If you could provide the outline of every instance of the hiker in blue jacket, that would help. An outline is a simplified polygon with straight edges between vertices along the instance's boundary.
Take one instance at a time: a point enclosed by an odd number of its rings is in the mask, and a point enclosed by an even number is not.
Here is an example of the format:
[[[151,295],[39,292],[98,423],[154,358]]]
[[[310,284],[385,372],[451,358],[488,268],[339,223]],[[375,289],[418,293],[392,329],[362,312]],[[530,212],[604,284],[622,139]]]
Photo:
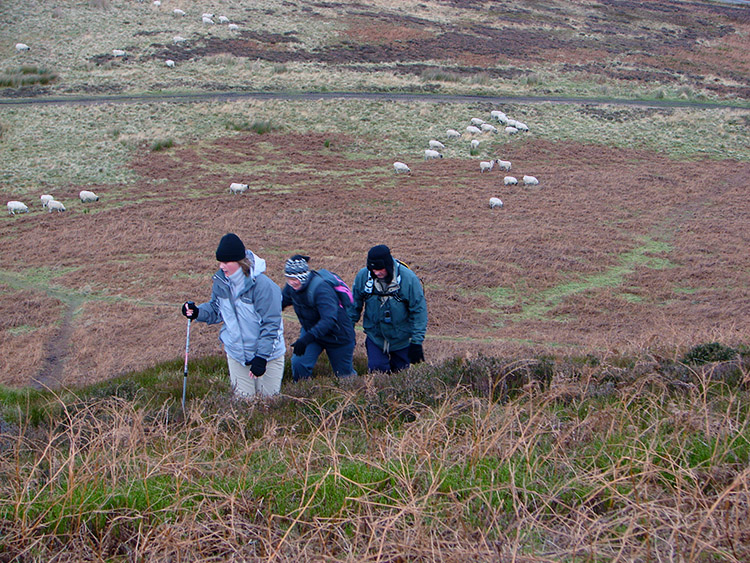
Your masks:
[[[389,248],[383,244],[370,248],[367,257],[367,265],[357,273],[353,287],[354,306],[350,311],[352,323],[356,323],[362,314],[363,329],[366,335],[366,346],[369,371],[393,372],[405,369],[410,365],[424,361],[423,345],[428,319],[426,302],[421,281],[415,273],[400,261],[393,259]]]
[[[301,326],[300,337],[292,344],[293,352],[291,361],[293,381],[311,378],[313,368],[324,349],[335,375],[339,377],[347,377],[356,374],[353,365],[353,353],[356,341],[353,325],[346,310],[342,305],[335,289],[317,272],[309,268],[308,262],[310,257],[297,254],[286,260],[284,274],[288,282],[282,290],[282,309],[292,304]]]

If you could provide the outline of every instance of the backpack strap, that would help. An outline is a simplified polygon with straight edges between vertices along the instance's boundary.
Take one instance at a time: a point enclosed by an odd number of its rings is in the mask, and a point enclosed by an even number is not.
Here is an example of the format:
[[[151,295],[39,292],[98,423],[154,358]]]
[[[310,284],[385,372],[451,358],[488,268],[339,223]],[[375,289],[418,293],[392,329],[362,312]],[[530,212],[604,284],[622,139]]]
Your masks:
[[[314,294],[319,284],[323,281],[321,277],[315,270],[311,270],[310,275],[310,279],[307,286],[306,291],[308,303],[310,307],[315,307],[314,298]]]

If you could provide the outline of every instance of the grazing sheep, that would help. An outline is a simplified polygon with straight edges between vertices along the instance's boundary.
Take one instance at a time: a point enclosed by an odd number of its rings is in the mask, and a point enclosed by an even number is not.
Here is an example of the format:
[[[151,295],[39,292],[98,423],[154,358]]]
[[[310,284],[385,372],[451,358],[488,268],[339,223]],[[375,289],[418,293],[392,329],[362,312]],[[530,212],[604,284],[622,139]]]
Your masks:
[[[112,51],[112,55],[115,57],[124,57],[126,54],[127,53],[123,50],[119,49],[115,49]]]
[[[202,23],[205,24],[215,24],[215,22],[209,17],[203,16],[202,19]]]
[[[427,160],[434,159],[443,158],[442,154],[435,150],[430,149],[426,149],[424,152],[424,159]]]
[[[511,135],[518,133],[518,129],[515,127],[511,126],[507,126],[506,128],[505,126],[505,132]]]
[[[498,131],[496,127],[488,123],[484,123],[481,125],[481,129],[484,133],[485,132],[497,133]]]
[[[472,125],[466,127],[466,132],[470,134],[481,134],[481,130],[477,127]]]
[[[503,112],[499,110],[494,110],[490,112],[491,118],[492,118],[505,125],[508,121],[508,119],[507,115]]]
[[[410,173],[411,171],[410,169],[405,163],[396,161],[398,162],[393,162],[393,166],[395,173]]]
[[[53,210],[58,212],[62,212],[66,211],[65,207],[62,202],[52,199],[54,200],[50,200],[47,204],[48,211],[50,214]]]
[[[21,43],[16,43],[15,46],[16,51],[19,52],[26,51],[30,50],[30,48],[27,44]]]
[[[480,161],[480,172],[482,172],[491,171],[493,168],[495,163],[495,159],[490,161]]]
[[[176,8],[173,10],[173,14],[177,16],[185,16],[186,14],[187,13],[183,10],[178,8]]]
[[[225,16],[221,15],[223,16],[219,16],[218,21],[223,24],[229,23],[229,18]]]
[[[479,118],[471,118],[470,123],[475,126],[480,127],[483,123],[484,125],[485,121]]]
[[[203,13],[202,15],[202,19],[203,18],[213,19],[215,16],[215,14],[211,13]]]
[[[185,42],[187,40],[183,37],[178,35],[173,37],[173,43],[175,43],[176,44]]]
[[[154,6],[156,7],[160,7],[161,5],[161,1],[159,0],[154,0],[153,3]]]
[[[229,187],[229,189],[230,193],[235,194],[241,194],[248,190],[249,187],[248,184],[238,183],[231,183]]]
[[[10,215],[14,215],[17,213],[28,213],[28,207],[24,203],[14,200],[10,200],[7,204],[8,211]]]
[[[237,24],[231,23],[227,26],[228,29],[234,31],[239,29],[239,27]]]
[[[501,208],[503,207],[503,203],[501,199],[496,197],[491,197],[489,200],[489,204],[491,209],[497,208]]]
[[[91,191],[83,190],[79,192],[79,197],[82,203],[86,203],[98,201],[100,197]]]
[[[480,143],[480,140],[476,139],[472,139],[471,142],[471,148],[473,149],[477,149]]]
[[[506,161],[497,159],[496,161],[501,170],[510,171],[512,166],[510,161]]]
[[[517,185],[518,181],[516,177],[510,176],[505,176],[504,179],[504,185]]]
[[[446,133],[447,138],[459,138],[461,137],[461,133],[460,133],[456,130],[452,129],[448,129],[447,128]]]
[[[46,207],[49,201],[54,199],[52,195],[46,194],[40,195],[40,199],[43,207]]]
[[[170,59],[167,59],[165,62],[166,66],[170,68],[174,68],[175,66],[175,61]]]
[[[526,185],[538,185],[539,183],[538,179],[536,177],[528,175],[524,175],[522,179],[523,183]]]
[[[432,139],[433,140],[429,140],[429,147],[432,149],[437,150],[441,150],[445,149],[445,145],[439,141]]]
[[[519,121],[516,121],[516,123],[515,127],[520,131],[528,132],[529,130],[528,126],[524,123]]]

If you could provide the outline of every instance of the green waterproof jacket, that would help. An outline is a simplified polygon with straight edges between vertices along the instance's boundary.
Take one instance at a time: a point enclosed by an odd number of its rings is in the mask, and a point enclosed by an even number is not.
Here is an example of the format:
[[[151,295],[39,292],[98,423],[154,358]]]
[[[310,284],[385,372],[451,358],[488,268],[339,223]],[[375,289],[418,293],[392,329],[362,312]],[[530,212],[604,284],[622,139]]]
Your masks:
[[[365,334],[385,352],[407,348],[410,343],[422,344],[425,337],[428,318],[426,302],[421,281],[413,271],[394,259],[393,277],[401,288],[392,295],[382,296],[377,293],[370,271],[363,267],[357,274],[352,288],[354,303],[350,315],[353,323],[357,323],[361,315]]]

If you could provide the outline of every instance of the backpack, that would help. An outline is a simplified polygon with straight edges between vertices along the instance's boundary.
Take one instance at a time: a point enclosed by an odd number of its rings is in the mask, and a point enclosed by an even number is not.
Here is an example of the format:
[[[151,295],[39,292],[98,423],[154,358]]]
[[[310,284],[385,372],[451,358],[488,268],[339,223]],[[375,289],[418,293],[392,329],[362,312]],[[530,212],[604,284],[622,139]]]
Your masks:
[[[316,278],[326,282],[334,289],[339,300],[339,304],[348,314],[350,309],[354,307],[354,300],[352,291],[342,278],[333,272],[325,269],[319,269],[314,271],[307,291],[308,303],[310,307],[314,307],[314,299],[315,287],[313,283]]]

